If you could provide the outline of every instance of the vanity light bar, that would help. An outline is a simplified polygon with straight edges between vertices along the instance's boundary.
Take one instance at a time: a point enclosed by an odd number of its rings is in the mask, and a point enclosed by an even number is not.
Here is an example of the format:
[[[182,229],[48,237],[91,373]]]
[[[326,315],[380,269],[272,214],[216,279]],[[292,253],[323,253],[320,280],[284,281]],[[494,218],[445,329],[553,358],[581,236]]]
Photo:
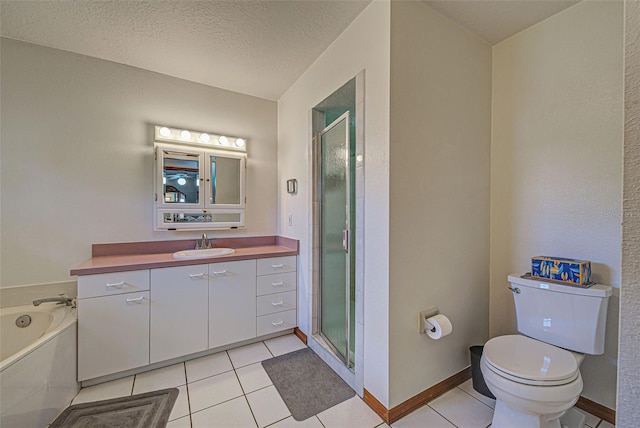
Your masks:
[[[233,137],[183,129],[156,125],[155,128],[155,141],[161,141],[186,144],[204,146],[221,149],[231,150],[235,151],[246,152],[246,138]]]

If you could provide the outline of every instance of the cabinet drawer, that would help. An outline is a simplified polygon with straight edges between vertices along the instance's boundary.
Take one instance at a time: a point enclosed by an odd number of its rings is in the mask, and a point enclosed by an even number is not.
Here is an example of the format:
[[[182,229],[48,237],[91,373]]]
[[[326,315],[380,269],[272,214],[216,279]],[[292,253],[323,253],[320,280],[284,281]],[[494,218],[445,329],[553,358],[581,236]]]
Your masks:
[[[295,272],[261,276],[257,278],[257,295],[259,296],[296,290],[297,279],[296,272]]]
[[[289,291],[291,292],[280,293],[262,296],[257,297],[257,315],[260,316],[295,309],[296,305],[297,295],[296,291]]]
[[[257,260],[257,276],[279,273],[290,272],[296,272],[296,256],[283,256],[285,257],[266,258]]]
[[[257,335],[260,336],[292,328],[297,327],[296,310],[290,310],[283,312],[257,317]]]
[[[78,279],[78,299],[120,294],[125,293],[137,292],[149,290],[150,277],[149,270],[140,270],[136,271],[119,272],[111,273],[80,276]]]

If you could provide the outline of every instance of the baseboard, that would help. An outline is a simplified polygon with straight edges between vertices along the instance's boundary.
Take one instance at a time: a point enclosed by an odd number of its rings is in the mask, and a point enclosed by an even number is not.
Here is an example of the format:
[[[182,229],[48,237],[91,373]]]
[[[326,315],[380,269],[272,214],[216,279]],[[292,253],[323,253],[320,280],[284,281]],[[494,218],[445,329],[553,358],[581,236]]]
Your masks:
[[[307,335],[303,332],[297,327],[295,327],[293,331],[294,335],[296,335],[306,346],[307,342]]]
[[[615,425],[616,411],[593,401],[581,396],[575,406],[582,410],[583,410],[608,422]]]
[[[423,391],[389,410],[364,388],[363,400],[380,416],[384,419],[387,424],[391,424],[443,394],[461,384],[471,377],[471,367],[467,367],[461,371]]]

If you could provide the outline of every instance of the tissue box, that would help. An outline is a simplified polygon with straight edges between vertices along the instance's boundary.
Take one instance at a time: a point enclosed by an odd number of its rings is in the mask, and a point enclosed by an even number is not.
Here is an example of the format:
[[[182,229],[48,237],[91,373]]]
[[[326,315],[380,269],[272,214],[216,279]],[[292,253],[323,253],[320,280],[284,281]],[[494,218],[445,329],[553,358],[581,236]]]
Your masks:
[[[533,277],[553,280],[575,285],[585,285],[589,283],[591,271],[590,261],[543,256],[532,257],[531,268],[531,276]]]

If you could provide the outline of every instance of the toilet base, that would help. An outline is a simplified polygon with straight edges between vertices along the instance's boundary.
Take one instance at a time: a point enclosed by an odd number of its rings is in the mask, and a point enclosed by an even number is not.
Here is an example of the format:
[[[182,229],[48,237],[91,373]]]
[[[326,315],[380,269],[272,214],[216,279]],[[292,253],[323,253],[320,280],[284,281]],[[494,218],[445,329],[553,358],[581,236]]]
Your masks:
[[[502,401],[497,399],[493,418],[491,428],[511,428],[515,427],[522,428],[562,428],[559,419],[565,412],[564,411],[549,415],[538,415],[521,412],[510,407]]]

